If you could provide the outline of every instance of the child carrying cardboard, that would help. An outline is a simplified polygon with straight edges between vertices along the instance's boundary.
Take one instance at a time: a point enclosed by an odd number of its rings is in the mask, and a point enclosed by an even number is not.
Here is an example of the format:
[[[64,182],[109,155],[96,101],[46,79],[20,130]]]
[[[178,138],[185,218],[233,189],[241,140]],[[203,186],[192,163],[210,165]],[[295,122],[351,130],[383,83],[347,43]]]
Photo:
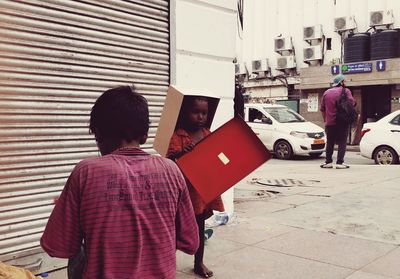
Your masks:
[[[209,102],[206,97],[194,96],[186,96],[183,102],[181,116],[170,142],[167,154],[168,158],[175,160],[192,150],[196,144],[211,133],[207,126],[206,127],[208,115]],[[199,230],[200,245],[199,248],[195,254],[194,269],[195,273],[205,278],[213,276],[213,272],[207,268],[203,262],[204,250],[204,243],[205,239],[204,235],[205,231],[205,220],[213,215],[213,210],[220,211],[224,211],[224,206],[221,197],[219,197],[207,204],[203,201],[192,185],[187,181],[191,200],[192,202]]]

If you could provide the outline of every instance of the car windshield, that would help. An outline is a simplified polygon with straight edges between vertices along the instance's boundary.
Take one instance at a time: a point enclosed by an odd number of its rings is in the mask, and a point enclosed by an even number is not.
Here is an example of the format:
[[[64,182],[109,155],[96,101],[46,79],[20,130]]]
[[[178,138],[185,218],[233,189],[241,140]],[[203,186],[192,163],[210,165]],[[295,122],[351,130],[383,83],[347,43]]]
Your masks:
[[[264,110],[270,114],[274,119],[281,123],[304,122],[305,122],[305,119],[300,115],[294,111],[286,107],[264,107]]]

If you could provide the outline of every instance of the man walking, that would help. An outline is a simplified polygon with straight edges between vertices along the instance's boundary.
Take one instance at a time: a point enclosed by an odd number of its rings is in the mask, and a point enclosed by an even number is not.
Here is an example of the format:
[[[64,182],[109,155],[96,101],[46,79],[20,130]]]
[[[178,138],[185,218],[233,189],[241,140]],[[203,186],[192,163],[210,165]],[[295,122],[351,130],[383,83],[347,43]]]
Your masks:
[[[336,164],[336,169],[346,169],[350,167],[344,163],[344,158],[346,150],[346,144],[349,128],[349,124],[339,123],[336,120],[336,103],[339,99],[343,89],[348,99],[355,105],[355,101],[349,89],[345,87],[345,77],[342,75],[336,75],[333,81],[332,87],[324,92],[321,103],[320,110],[323,116],[325,124],[325,129],[327,137],[326,152],[326,159],[325,163],[321,165],[321,168],[333,168],[333,153],[335,142],[338,146],[338,150]]]

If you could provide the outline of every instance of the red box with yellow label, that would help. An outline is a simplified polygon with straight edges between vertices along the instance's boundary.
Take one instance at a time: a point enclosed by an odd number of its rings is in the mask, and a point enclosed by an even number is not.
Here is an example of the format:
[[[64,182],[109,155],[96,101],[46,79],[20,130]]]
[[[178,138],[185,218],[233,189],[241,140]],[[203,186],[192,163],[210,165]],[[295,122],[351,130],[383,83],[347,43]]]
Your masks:
[[[210,202],[248,175],[257,168],[271,158],[271,154],[257,136],[245,122],[240,117],[236,117],[224,124],[197,144],[192,151],[183,156],[176,161],[178,165],[186,177],[195,188],[206,203]]]

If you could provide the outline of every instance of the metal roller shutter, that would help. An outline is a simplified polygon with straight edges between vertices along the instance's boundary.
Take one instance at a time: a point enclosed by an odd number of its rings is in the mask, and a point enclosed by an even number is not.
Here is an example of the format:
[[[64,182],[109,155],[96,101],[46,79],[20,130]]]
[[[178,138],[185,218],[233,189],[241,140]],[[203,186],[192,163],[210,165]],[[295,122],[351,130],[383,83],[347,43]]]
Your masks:
[[[135,83],[138,92],[149,100],[151,121],[149,140],[144,147],[150,151],[164,101],[169,81],[169,1],[109,0],[21,0],[15,1],[1,0],[0,5],[0,262],[40,252],[39,240],[54,204],[54,199],[58,197],[73,166],[83,158],[99,155],[92,135],[88,135],[88,118],[91,107],[101,92],[114,86]]]

